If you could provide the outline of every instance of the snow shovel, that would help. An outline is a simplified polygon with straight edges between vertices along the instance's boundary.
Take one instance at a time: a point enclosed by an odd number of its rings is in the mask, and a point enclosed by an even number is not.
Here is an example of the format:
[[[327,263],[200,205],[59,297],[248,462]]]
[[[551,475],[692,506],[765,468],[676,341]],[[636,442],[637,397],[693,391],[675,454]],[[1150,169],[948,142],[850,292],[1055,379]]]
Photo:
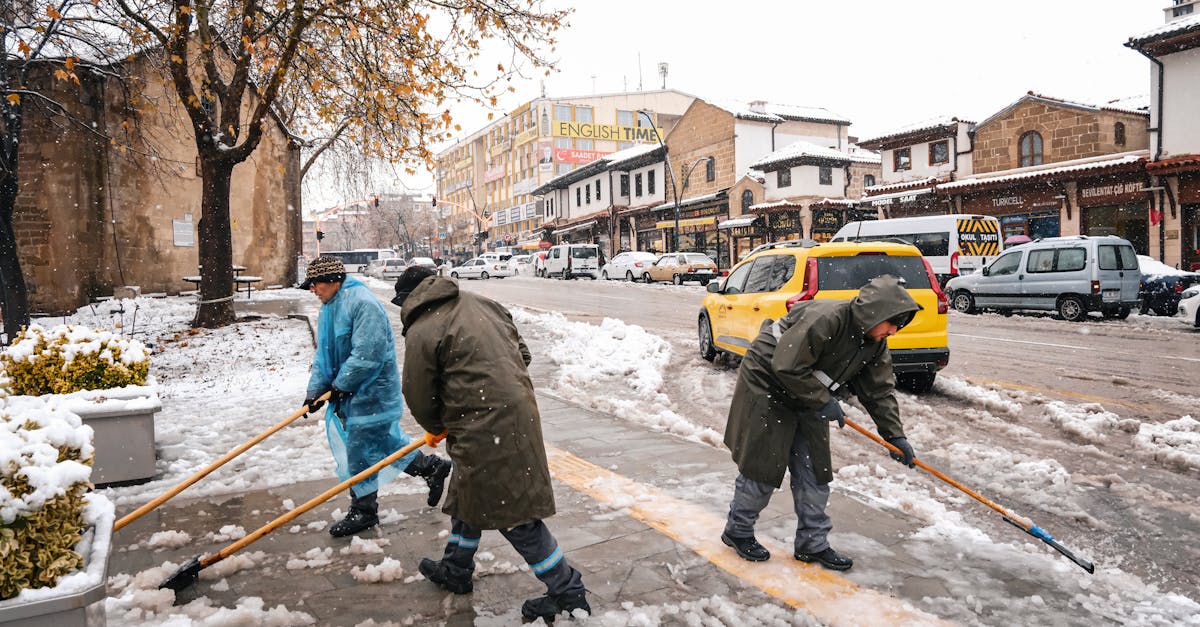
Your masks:
[[[1026,519],[1011,513],[983,496],[917,459],[913,459],[915,465],[968,495],[1002,515],[1003,520],[1019,528],[1050,546],[1091,574],[1094,573],[1094,564],[1073,554],[1070,550],[1060,544],[1048,533]],[[886,441],[876,434],[869,431],[846,417],[845,424],[893,452],[903,454],[900,450]]]
[[[114,532],[133,522],[145,514],[162,504],[229,461],[236,457],[267,437],[308,413],[306,407],[289,416],[223,456],[205,468],[197,472],[170,490],[116,521],[113,527]],[[327,401],[332,393],[328,392],[318,397],[317,401]]]
[[[159,590],[166,588],[179,591],[195,583],[201,570],[222,560],[304,513],[314,508],[419,448],[426,443],[424,438],[418,438],[402,448],[370,467],[331,488],[318,496],[284,514],[238,541],[211,555],[194,558],[179,569],[159,586]]]

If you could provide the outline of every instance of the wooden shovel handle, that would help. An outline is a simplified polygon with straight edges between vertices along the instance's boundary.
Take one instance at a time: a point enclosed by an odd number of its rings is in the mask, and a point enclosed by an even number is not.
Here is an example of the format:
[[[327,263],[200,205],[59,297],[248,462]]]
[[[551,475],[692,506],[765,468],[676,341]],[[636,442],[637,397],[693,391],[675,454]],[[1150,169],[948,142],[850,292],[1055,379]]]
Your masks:
[[[308,511],[330,499],[362,480],[372,475],[416,450],[426,443],[421,437],[413,441],[372,466],[364,470],[284,514],[238,541],[226,547],[217,553],[203,558],[200,563],[203,568],[220,561]]]
[[[163,494],[116,521],[113,527],[114,532],[119,530],[165,502],[264,439],[308,413],[306,406],[231,451]],[[325,401],[329,399],[331,393],[327,392],[316,400]]]
[[[978,493],[919,460],[914,458],[915,465],[956,488],[1009,519],[1013,522],[1027,531],[1032,527],[1032,523],[1026,519],[1009,512],[1000,506]],[[887,442],[880,436],[866,429],[848,418],[845,419],[846,424],[855,430],[895,453],[904,454],[898,448]]]

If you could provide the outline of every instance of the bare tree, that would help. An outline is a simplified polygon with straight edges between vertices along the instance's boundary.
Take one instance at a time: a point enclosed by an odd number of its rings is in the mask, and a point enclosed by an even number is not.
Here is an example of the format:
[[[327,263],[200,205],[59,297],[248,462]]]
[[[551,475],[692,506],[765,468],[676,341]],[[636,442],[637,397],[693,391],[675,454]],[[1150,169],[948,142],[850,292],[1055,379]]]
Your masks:
[[[411,163],[432,161],[428,146],[442,141],[454,127],[446,102],[464,97],[494,105],[497,93],[523,60],[535,66],[545,64],[537,50],[553,44],[552,34],[560,25],[566,13],[541,10],[541,0],[202,0],[112,0],[118,10],[114,17],[136,42],[154,42],[161,48],[163,64],[191,121],[203,176],[202,216],[199,225],[199,254],[202,267],[201,298],[194,325],[210,327],[232,323],[232,252],[229,198],[232,169],[250,156],[260,142],[271,109],[284,105],[297,135],[343,137],[367,154]],[[511,49],[513,61],[482,72],[476,69],[484,41],[496,41]]]

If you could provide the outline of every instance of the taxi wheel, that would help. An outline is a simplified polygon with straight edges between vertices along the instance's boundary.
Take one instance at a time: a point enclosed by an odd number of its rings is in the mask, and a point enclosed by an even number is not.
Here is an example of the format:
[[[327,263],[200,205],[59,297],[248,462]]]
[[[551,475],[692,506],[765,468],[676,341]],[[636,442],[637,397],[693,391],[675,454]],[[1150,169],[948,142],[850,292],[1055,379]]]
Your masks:
[[[647,272],[643,274],[643,281],[648,284],[653,283],[651,276],[651,275]]]
[[[698,323],[698,334],[700,355],[705,361],[713,362],[717,354],[712,338],[711,326],[707,314],[701,314]]]
[[[683,281],[681,275],[675,274],[672,279],[673,283],[676,285],[682,285]]]

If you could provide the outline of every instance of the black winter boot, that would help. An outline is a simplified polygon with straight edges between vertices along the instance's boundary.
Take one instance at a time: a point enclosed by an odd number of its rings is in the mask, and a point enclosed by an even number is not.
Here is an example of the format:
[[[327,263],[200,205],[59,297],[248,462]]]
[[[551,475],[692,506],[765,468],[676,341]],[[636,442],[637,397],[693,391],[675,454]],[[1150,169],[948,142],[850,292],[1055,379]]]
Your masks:
[[[375,526],[379,523],[378,515],[377,492],[373,492],[362,497],[356,497],[351,493],[352,501],[349,511],[345,517],[330,528],[330,534],[334,537],[343,537],[355,534]]]
[[[427,497],[427,505],[434,508],[441,499],[444,491],[445,482],[452,469],[452,462],[445,460],[438,456],[434,455],[419,454],[409,465],[405,470],[406,474],[423,478],[429,489],[429,493]]]
[[[581,591],[577,593],[569,593],[557,595],[548,595],[527,600],[523,604],[521,610],[523,617],[530,622],[540,618],[547,623],[553,623],[560,613],[565,612],[570,616],[575,610],[580,609],[591,615],[591,609],[586,599],[585,592]]]
[[[755,562],[764,561],[770,559],[770,553],[752,536],[745,538],[733,537],[724,532],[721,537],[724,544],[733,548],[742,559]]]
[[[424,557],[419,564],[418,571],[427,579],[442,588],[455,594],[467,594],[473,592],[472,572],[468,570],[442,560],[436,561]]]
[[[850,569],[853,565],[853,559],[840,554],[830,547],[828,547],[820,552],[811,554],[795,552],[795,559],[808,563],[816,562],[828,569],[838,571],[842,571]]]

